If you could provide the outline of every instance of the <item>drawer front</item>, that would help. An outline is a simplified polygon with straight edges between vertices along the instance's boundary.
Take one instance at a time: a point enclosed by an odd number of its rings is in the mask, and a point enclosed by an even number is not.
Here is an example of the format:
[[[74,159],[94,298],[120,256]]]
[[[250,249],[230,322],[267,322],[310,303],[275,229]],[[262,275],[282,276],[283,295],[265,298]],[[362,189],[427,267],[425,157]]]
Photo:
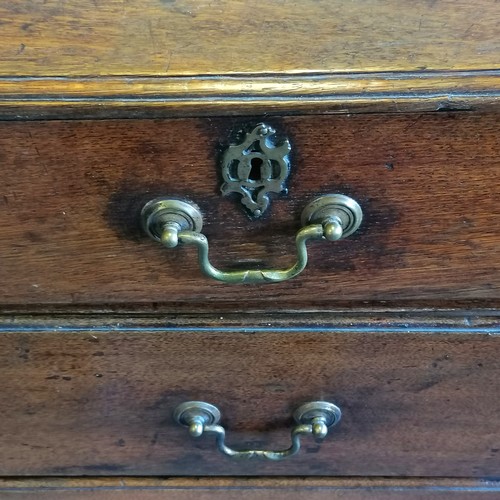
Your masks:
[[[246,324],[224,326],[212,318],[203,325],[168,326],[165,320],[147,324],[128,323],[120,320],[108,324],[80,325],[72,321],[3,324],[0,339],[2,390],[0,394],[0,474],[5,475],[258,475],[498,477],[500,465],[500,329],[496,321],[465,328],[455,324],[400,326],[381,320],[378,327],[307,324],[269,327]],[[307,435],[298,454],[283,461],[234,460],[217,451],[213,434],[194,438],[172,418],[175,407],[193,399],[219,406],[229,445],[235,448],[281,449],[289,446],[293,409],[307,401],[322,400],[337,404],[343,412],[342,419],[319,445]]]
[[[260,119],[242,118],[159,120],[12,122],[0,122],[0,167],[2,174],[0,268],[0,305],[33,304],[174,304],[177,308],[225,305],[233,310],[286,308],[330,306],[347,301],[420,301],[429,303],[477,299],[498,303],[499,293],[500,218],[499,209],[500,140],[498,114],[447,113],[427,115],[302,116],[270,119],[279,134],[286,134],[292,143],[292,161],[288,195],[277,196],[263,218],[251,221],[244,212],[238,197],[221,196],[220,149],[233,141],[234,132]],[[223,284],[202,276],[193,247],[165,248],[149,239],[140,228],[139,213],[146,202],[158,196],[172,196],[197,202],[204,216],[203,232],[210,242],[212,263],[222,268],[286,267],[295,260],[294,236],[300,226],[300,212],[313,198],[328,193],[341,193],[357,200],[365,213],[361,229],[344,241],[310,243],[309,265],[301,275],[285,283],[255,286]]]

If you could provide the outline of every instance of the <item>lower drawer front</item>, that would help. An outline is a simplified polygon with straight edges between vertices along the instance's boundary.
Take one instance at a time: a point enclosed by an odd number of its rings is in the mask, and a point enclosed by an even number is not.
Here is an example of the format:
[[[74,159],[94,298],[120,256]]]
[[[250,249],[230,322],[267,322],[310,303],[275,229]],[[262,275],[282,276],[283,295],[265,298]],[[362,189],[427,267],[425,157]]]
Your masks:
[[[0,395],[0,474],[9,475],[304,475],[496,477],[500,468],[500,339],[495,328],[466,329],[441,327],[431,332],[420,328],[378,328],[295,327],[291,329],[134,326],[74,327],[55,325],[3,326],[0,341],[2,388]],[[341,421],[320,445],[307,436],[298,455],[280,462],[257,460],[236,461],[217,452],[213,436],[190,437],[186,429],[173,422],[174,407],[189,399],[206,401],[220,407],[229,444],[236,448],[282,448],[289,445],[293,409],[308,400],[324,400],[336,403],[344,413]]]

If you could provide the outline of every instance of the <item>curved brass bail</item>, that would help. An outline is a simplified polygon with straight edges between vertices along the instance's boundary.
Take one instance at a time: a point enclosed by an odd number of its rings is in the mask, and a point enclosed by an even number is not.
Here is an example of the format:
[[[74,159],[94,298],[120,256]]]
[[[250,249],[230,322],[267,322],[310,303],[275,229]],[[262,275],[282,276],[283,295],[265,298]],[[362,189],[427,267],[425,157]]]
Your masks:
[[[308,259],[306,243],[310,240],[323,239],[334,241],[344,238],[354,233],[362,222],[362,210],[358,203],[353,199],[341,194],[333,194],[319,197],[307,205],[303,211],[301,219],[303,227],[297,232],[295,240],[296,248],[296,263],[284,269],[233,270],[220,270],[211,264],[209,258],[209,244],[207,238],[201,233],[202,225],[202,215],[198,207],[190,202],[169,198],[158,198],[147,203],[142,210],[142,221],[145,232],[153,239],[160,242],[167,248],[175,248],[179,243],[195,246],[198,251],[198,259],[201,270],[206,276],[225,283],[261,283],[280,282],[293,278],[302,272],[306,266]]]
[[[291,430],[291,444],[288,448],[280,450],[261,450],[257,449],[243,450],[236,450],[227,445],[225,441],[226,431],[224,427],[219,424],[221,414],[218,408],[212,404],[200,401],[189,401],[181,404],[175,409],[173,417],[178,424],[187,427],[190,435],[197,438],[206,433],[210,433],[216,435],[216,444],[219,451],[225,455],[235,459],[245,459],[258,458],[277,461],[296,455],[300,449],[300,437],[306,435],[312,435],[317,442],[321,442],[328,434],[329,428],[337,424],[341,418],[341,409],[332,403],[323,401],[315,401],[303,404],[294,411],[293,417],[296,424]]]

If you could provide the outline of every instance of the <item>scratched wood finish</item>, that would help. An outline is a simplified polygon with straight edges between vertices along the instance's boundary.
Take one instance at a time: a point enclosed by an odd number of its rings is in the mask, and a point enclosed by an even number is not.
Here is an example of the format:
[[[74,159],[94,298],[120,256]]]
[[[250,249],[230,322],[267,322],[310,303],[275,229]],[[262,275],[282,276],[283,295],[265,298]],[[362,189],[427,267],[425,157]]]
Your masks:
[[[260,500],[264,498],[272,498],[278,500],[297,500],[301,499],[322,500],[336,499],[351,500],[379,499],[402,500],[418,500],[426,498],[462,499],[491,498],[497,497],[500,490],[498,482],[493,481],[438,479],[326,479],[299,478],[293,479],[253,479],[249,478],[233,479],[212,478],[188,479],[175,478],[161,479],[122,477],[124,478],[82,479],[36,479],[0,480],[0,492],[4,500],[23,498],[42,500],[78,500],[82,499],[101,500],[163,500],[167,498],[171,500],[238,500]]]
[[[102,121],[0,122],[0,166],[2,178],[0,255],[1,305],[81,304],[171,304],[182,309],[227,304],[234,310],[333,306],[351,301],[385,301],[396,306],[401,301],[487,300],[498,305],[499,292],[500,218],[499,205],[500,143],[498,114],[446,114],[289,117],[269,120],[279,131],[289,135],[293,145],[293,163],[288,196],[275,199],[269,214],[259,221],[249,221],[237,198],[223,198],[219,191],[218,161],[222,145],[234,140],[233,132],[262,118]],[[310,262],[302,275],[286,283],[256,286],[223,284],[201,276],[193,248],[166,249],[144,236],[139,226],[139,212],[144,203],[157,196],[185,197],[197,203],[205,215],[204,231],[211,244],[211,258],[218,267],[284,267],[294,261],[294,240],[303,207],[318,195],[338,191],[359,200],[366,217],[358,233],[340,243],[316,242],[309,245]]]
[[[500,465],[500,339],[497,328],[440,330],[430,333],[374,325],[373,330],[336,331],[335,325],[304,329],[253,331],[249,322],[240,330],[172,328],[167,317],[164,330],[145,325],[143,329],[117,324],[112,328],[71,328],[71,322],[50,326],[54,319],[38,320],[29,325],[3,326],[0,338],[0,361],[2,368],[2,390],[0,394],[0,475],[222,475],[415,476],[497,478]],[[292,410],[301,403],[317,399],[332,401],[342,408],[343,418],[321,445],[304,438],[302,453],[285,462],[231,461],[216,451],[213,437],[190,438],[187,431],[172,422],[172,409],[185,400],[205,400],[221,407],[230,445],[237,447],[281,448],[288,445]]]
[[[60,76],[77,75],[181,75],[230,73],[397,71],[429,69],[499,69],[498,4],[493,0],[435,0],[431,1],[371,0],[360,2],[345,2],[341,0],[263,2],[240,0],[146,0],[127,2],[120,0],[72,0],[64,2],[48,0],[42,2],[3,1],[0,10],[2,25],[0,33],[0,73],[4,75]]]

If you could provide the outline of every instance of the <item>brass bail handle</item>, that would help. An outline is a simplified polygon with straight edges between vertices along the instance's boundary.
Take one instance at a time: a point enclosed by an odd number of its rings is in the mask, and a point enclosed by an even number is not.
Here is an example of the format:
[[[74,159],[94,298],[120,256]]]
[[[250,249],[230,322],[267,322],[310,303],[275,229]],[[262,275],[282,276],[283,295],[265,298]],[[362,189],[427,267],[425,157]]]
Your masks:
[[[198,259],[201,270],[206,276],[225,283],[259,283],[280,282],[293,278],[302,272],[306,266],[308,258],[306,244],[310,240],[324,239],[330,241],[340,240],[352,234],[359,228],[363,217],[362,210],[358,203],[350,197],[340,194],[329,194],[317,198],[305,207],[301,215],[302,228],[296,233],[296,262],[291,267],[283,269],[233,270],[220,270],[211,264],[209,258],[209,244],[207,239],[202,233],[203,218],[199,208],[192,202],[170,198],[158,198],[150,201],[143,207],[141,215],[144,231],[154,240],[160,242],[167,248],[174,248],[180,244],[196,246],[198,250]]]
[[[225,440],[226,431],[223,426],[219,425],[221,414],[218,408],[212,404],[200,401],[189,401],[179,405],[175,410],[173,416],[176,423],[188,428],[189,434],[197,438],[205,434],[214,434],[216,438],[216,445],[219,451],[225,455],[235,459],[243,459],[260,458],[275,461],[283,460],[298,453],[301,445],[300,440],[301,436],[311,435],[317,442],[321,442],[327,435],[330,428],[338,423],[341,418],[341,410],[333,403],[321,401],[315,401],[303,404],[294,411],[293,416],[296,424],[291,430],[291,444],[288,448],[281,450],[259,450],[255,449],[245,450],[236,450],[226,445]]]

